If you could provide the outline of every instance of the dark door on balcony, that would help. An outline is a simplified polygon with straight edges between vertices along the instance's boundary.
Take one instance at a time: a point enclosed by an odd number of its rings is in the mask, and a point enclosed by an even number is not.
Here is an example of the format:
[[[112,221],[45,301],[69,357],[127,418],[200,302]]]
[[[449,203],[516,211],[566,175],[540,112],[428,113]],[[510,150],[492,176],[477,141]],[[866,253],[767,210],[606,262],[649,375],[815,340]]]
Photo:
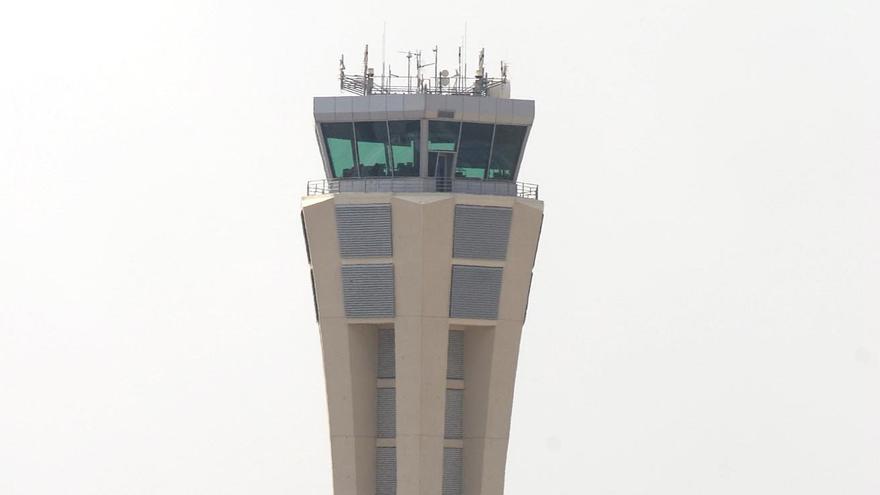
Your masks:
[[[455,155],[454,153],[436,152],[436,159],[434,169],[434,173],[436,184],[436,192],[450,192],[452,189],[452,179],[454,175],[454,165]]]

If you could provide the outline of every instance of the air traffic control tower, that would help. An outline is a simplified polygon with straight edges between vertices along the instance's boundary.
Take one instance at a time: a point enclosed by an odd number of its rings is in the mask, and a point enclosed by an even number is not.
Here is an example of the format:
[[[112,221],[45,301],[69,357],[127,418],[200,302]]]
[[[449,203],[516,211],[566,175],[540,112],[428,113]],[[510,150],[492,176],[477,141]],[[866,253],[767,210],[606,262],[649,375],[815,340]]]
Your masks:
[[[536,185],[517,182],[534,114],[534,101],[509,98],[510,85],[503,62],[498,79],[487,76],[481,51],[475,77],[464,77],[460,62],[455,76],[437,69],[436,62],[426,77],[419,52],[408,55],[410,76],[375,75],[364,56],[363,72],[352,76],[340,68],[341,90],[353,95],[314,98],[315,129],[327,178],[310,182],[301,206],[322,348],[329,416],[334,494],[343,495],[501,495],[503,490],[517,360],[543,215]]]

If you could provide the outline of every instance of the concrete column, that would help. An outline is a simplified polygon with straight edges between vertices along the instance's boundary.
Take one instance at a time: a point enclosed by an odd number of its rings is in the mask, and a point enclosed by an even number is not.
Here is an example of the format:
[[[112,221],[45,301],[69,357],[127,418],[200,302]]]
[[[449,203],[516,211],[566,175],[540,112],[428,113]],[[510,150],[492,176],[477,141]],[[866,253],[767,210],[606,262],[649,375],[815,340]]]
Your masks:
[[[336,495],[372,495],[375,491],[376,443],[396,446],[398,495],[441,495],[442,488],[448,334],[450,325],[465,332],[464,440],[449,444],[463,446],[464,493],[471,495],[502,495],[516,368],[525,309],[542,215],[542,203],[508,197],[438,194],[345,193],[304,199],[304,213],[317,299],[330,424],[334,488]],[[371,319],[346,318],[343,305],[341,267],[335,217],[335,203],[391,203],[393,257],[344,261],[359,263],[394,263],[395,318]],[[502,267],[503,273],[497,320],[449,320],[454,212],[455,203],[514,208],[506,260],[463,260],[468,264]],[[376,439],[376,383],[377,329],[393,324],[395,333],[396,439]]]

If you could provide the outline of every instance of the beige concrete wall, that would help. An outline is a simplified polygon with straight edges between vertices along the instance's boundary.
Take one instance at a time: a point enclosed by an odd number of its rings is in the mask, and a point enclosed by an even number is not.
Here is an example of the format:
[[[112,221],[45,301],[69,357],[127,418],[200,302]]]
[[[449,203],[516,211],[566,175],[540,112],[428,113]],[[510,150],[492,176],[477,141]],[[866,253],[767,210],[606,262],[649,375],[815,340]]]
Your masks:
[[[395,326],[397,438],[379,443],[397,446],[397,494],[441,495],[448,330],[465,330],[464,435],[463,445],[465,494],[502,494],[517,359],[530,278],[544,205],[539,201],[505,197],[434,193],[420,194],[348,193],[304,198],[303,209],[315,280],[330,425],[334,488],[336,495],[373,495],[375,488],[375,448],[376,328]],[[365,260],[340,260],[334,211],[337,203],[391,203],[392,211],[393,257],[368,260],[394,263],[396,311],[394,319],[372,320],[345,318],[342,300],[341,265]],[[513,207],[507,260],[503,262],[483,260],[454,260],[451,255],[455,204]],[[448,315],[452,263],[504,267],[498,320],[450,320]]]

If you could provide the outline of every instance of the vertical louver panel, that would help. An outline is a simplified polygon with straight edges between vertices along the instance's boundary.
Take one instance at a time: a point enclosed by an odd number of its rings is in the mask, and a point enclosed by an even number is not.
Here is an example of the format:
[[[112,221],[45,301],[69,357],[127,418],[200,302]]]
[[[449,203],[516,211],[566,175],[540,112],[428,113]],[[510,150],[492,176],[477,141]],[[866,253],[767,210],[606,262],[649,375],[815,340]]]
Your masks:
[[[443,470],[442,495],[463,495],[463,460],[462,449],[458,448],[444,448],[443,455]]]
[[[450,310],[450,316],[454,318],[496,319],[501,286],[503,269],[499,267],[488,267],[457,265],[453,265]]]
[[[342,265],[342,275],[344,306],[346,317],[394,317],[394,273],[392,264],[372,264],[370,265]]]
[[[396,448],[392,447],[377,447],[376,452],[376,495],[396,495]]]
[[[446,389],[445,419],[445,438],[450,439],[463,439],[463,403],[464,391],[459,389]]]
[[[377,438],[395,438],[396,426],[395,416],[396,412],[395,397],[395,388],[379,388],[377,391]]]
[[[392,257],[391,216],[391,204],[364,204],[362,205],[336,205],[336,212],[337,231],[339,240],[341,258],[378,257]]]
[[[395,378],[395,347],[394,333],[393,329],[380,329],[378,332],[378,347],[377,378]]]
[[[447,379],[464,379],[464,331],[449,330],[448,344]]]
[[[512,208],[458,205],[455,208],[453,256],[459,258],[468,258],[502,260],[506,259],[512,213]]]

